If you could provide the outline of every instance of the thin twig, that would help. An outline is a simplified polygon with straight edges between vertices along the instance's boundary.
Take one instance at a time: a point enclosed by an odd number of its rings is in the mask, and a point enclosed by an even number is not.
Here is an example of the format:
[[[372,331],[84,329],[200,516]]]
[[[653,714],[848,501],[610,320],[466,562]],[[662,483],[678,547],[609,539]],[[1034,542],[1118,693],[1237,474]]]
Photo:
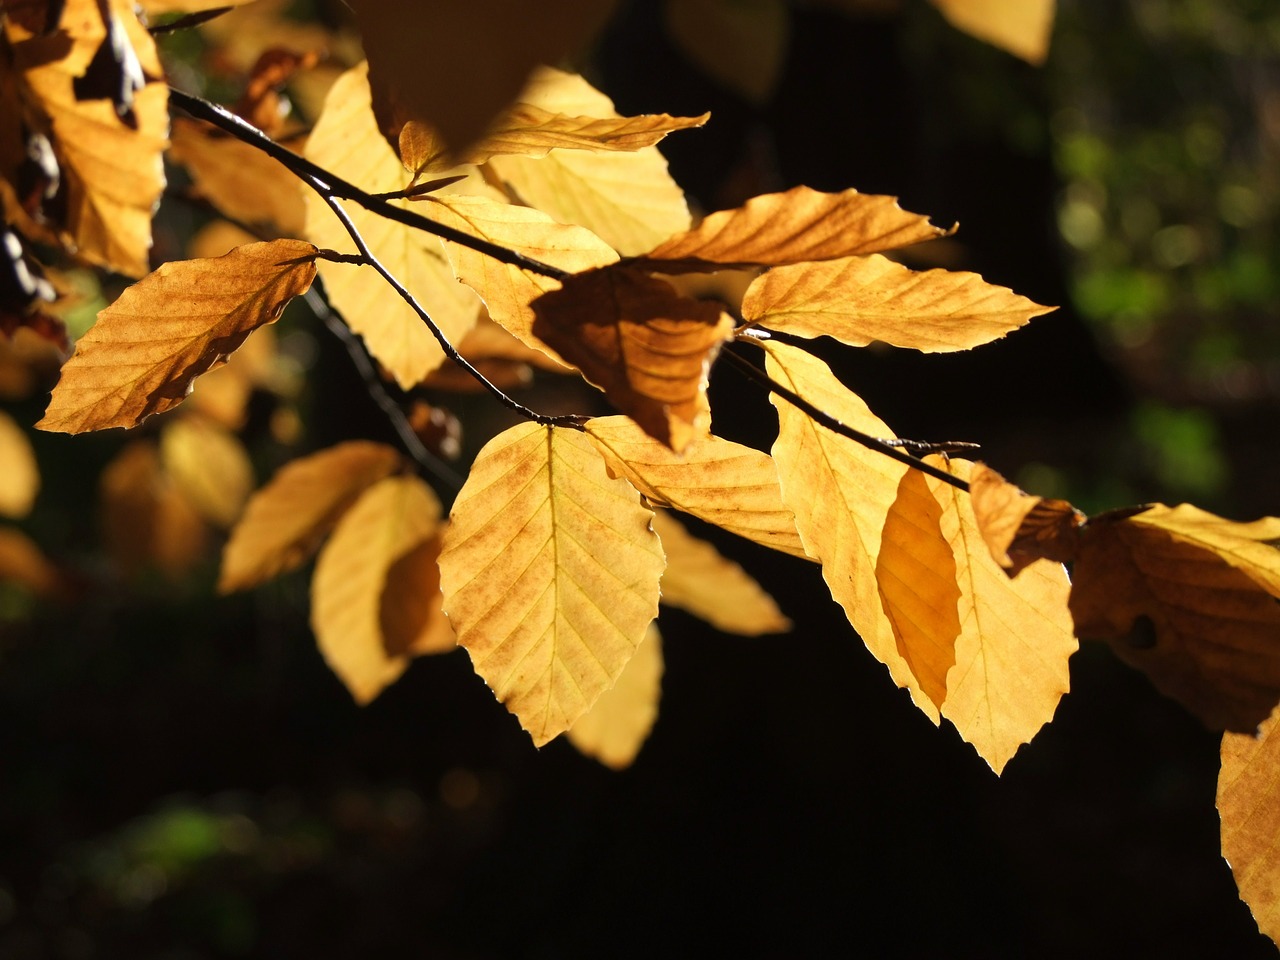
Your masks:
[[[188,28],[192,28],[217,18],[231,11],[234,7],[226,6],[187,14],[167,23],[151,26],[147,28],[152,37]]]

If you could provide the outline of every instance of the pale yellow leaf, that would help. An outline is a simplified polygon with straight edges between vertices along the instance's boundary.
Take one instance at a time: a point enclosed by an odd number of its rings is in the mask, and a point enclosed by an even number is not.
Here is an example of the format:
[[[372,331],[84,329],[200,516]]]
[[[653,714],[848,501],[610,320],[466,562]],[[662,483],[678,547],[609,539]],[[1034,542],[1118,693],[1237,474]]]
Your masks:
[[[630,766],[646,740],[657,718],[664,664],[662,653],[662,640],[656,623],[651,623],[645,636],[612,688],[604,692],[590,709],[578,719],[568,731],[567,738],[579,751],[616,770]]]
[[[453,509],[440,564],[446,611],[476,669],[539,746],[568,729],[615,682],[656,614],[664,555],[650,525],[652,512],[641,505],[638,494],[625,480],[611,478],[590,440],[579,432],[526,423],[507,430],[484,446]]]
[[[254,486],[253,468],[247,453],[237,437],[218,425],[199,417],[186,416],[166,424],[161,433],[160,446],[162,465],[182,493],[205,519],[217,527],[228,528],[234,524]]]
[[[1054,20],[1056,0],[931,0],[950,22],[959,29],[1036,65],[1042,64],[1047,55]]]
[[[224,361],[256,327],[276,321],[287,302],[308,289],[315,274],[315,247],[299,240],[280,240],[243,246],[218,259],[170,262],[124,291],[116,302],[99,314],[98,320],[77,345],[75,355],[65,365],[39,429],[72,433],[104,428],[135,426],[149,415],[171,409],[186,397],[194,379]]]
[[[1221,766],[1217,789],[1217,806],[1221,821],[1221,848],[1235,878],[1241,899],[1248,905],[1262,933],[1280,944],[1280,712],[1278,708],[1263,724],[1257,734],[1226,733],[1221,743]]]
[[[224,549],[218,590],[223,593],[249,588],[302,565],[356,499],[373,484],[388,476],[402,461],[394,448],[367,441],[350,441],[294,461],[284,466],[268,484],[254,494]]]
[[[108,552],[117,565],[130,574],[151,567],[175,582],[189,572],[203,556],[209,539],[209,528],[194,507],[162,469],[159,453],[152,442],[141,440],[127,444],[104,469],[99,479],[103,533]]]
[[[311,622],[322,655],[359,704],[368,703],[404,671],[410,659],[402,650],[390,651],[382,630],[382,604],[388,573],[396,561],[432,537],[439,527],[441,507],[435,495],[420,479],[408,475],[388,477],[370,486],[342,517],[319,555],[311,586],[312,607]]]
[[[790,39],[790,22],[787,4],[782,0],[665,0],[664,12],[667,31],[681,51],[708,75],[754,104],[763,105],[769,101],[781,75]]]
[[[361,335],[373,356],[391,373],[402,387],[411,388],[444,362],[445,353],[424,323],[399,295],[369,267],[327,261],[319,266],[327,297],[353,330]],[[373,194],[403,191],[412,179],[378,128],[373,117],[366,69],[363,63],[342,75],[331,89],[305,149],[307,158]],[[458,343],[477,319],[479,300],[471,290],[457,282],[438,238],[349,204],[344,208],[376,258],[405,284],[451,342]],[[354,254],[355,246],[340,222],[315,191],[308,191],[306,201],[306,236],[321,247]],[[398,205],[409,207],[411,201],[397,201]],[[423,214],[421,203],[411,207]]]
[[[25,433],[11,417],[0,410],[0,490],[0,515],[18,519],[29,513],[33,505],[40,486],[40,476],[33,448]]]
[[[709,543],[692,535],[666,512],[657,511],[652,524],[660,539],[668,561],[661,580],[661,602],[684,610],[706,621],[721,631],[747,636],[784,632],[791,628],[791,623],[781,612],[773,599],[741,566],[725,557]]]
[[[791,509],[783,502],[774,459],[760,451],[711,435],[695,439],[680,455],[651,437],[627,416],[595,418],[585,426],[588,434],[603,454],[611,472],[624,477],[653,503],[672,507],[772,549],[807,559]]]
[[[876,341],[931,353],[964,350],[997,339],[1054,308],[1040,306],[1006,288],[989,284],[977,274],[936,269],[918,273],[879,255],[777,267],[763,274],[751,285],[742,303],[743,319],[774,330],[805,337],[829,336],[849,345],[862,347]]]

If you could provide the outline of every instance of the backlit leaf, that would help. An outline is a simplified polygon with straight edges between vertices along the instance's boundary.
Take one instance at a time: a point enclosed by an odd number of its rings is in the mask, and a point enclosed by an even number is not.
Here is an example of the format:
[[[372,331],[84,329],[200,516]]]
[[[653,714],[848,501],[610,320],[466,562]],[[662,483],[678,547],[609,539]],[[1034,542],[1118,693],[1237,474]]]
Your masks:
[[[0,471],[0,515],[18,519],[29,513],[33,505],[40,486],[39,470],[31,444],[25,433],[11,417],[0,411],[0,464],[4,464]]]
[[[568,740],[581,752],[614,769],[624,769],[631,765],[647,738],[657,717],[664,666],[661,637],[656,623],[651,623],[641,642],[614,685],[603,693],[591,708],[576,721],[567,733]]]
[[[1230,866],[1242,899],[1248,904],[1261,932],[1280,944],[1280,709],[1264,722],[1257,734],[1225,733],[1221,746],[1221,767],[1217,789],[1217,806],[1221,821],[1222,854]]]
[[[605,269],[570,277],[561,289],[546,294],[535,303],[534,334],[603,391],[615,407],[635,420],[644,430],[679,453],[697,437],[707,432],[705,393],[710,366],[722,343],[732,335],[734,322],[718,305],[679,296],[669,284],[638,271]]]
[[[397,561],[431,538],[439,527],[441,507],[433,492],[415,476],[393,476],[380,480],[367,489],[342,517],[319,555],[312,581],[312,627],[324,658],[359,704],[367,704],[402,673],[410,661],[400,637],[393,637],[394,650],[383,633],[383,599],[388,583],[388,573]]]
[[[476,669],[539,746],[568,729],[615,682],[656,614],[664,555],[650,525],[652,515],[626,480],[610,478],[591,441],[579,432],[525,423],[504,432],[484,446],[454,507],[439,564],[447,614]]]
[[[771,329],[805,337],[829,336],[849,345],[863,347],[875,341],[932,353],[965,350],[996,339],[1025,324],[1033,317],[1051,311],[1003,287],[986,283],[978,274],[937,269],[918,273],[879,255],[778,267],[765,273],[752,284],[742,303],[743,319]]]
[[[385,649],[389,656],[409,657],[450,652],[458,648],[456,636],[442,608],[443,598],[440,583],[438,560],[442,545],[442,536],[438,533],[399,557],[388,569],[379,608],[379,623]]]
[[[1047,54],[1056,6],[1055,0],[932,0],[947,19],[957,28],[1034,64],[1043,64]]]
[[[218,589],[224,593],[251,587],[303,564],[345,512],[366,489],[391,474],[401,463],[401,456],[391,447],[367,441],[350,441],[288,463],[251,499],[225,546]]]
[[[166,424],[161,434],[160,447],[162,462],[165,470],[204,519],[221,528],[229,528],[234,524],[254,486],[253,468],[247,453],[238,438],[221,427],[200,417],[187,416]]]
[[[1046,499],[1028,495],[984,464],[975,463],[969,476],[971,506],[976,522],[993,558],[1013,576],[1035,560],[1045,558],[1061,562],[1072,562],[1078,549],[1079,531],[1085,517],[1067,501]]]
[[[661,581],[662,603],[682,609],[706,621],[721,631],[747,636],[784,632],[790,629],[791,623],[781,612],[772,597],[739,565],[723,556],[711,544],[692,535],[677,521],[662,510],[654,514],[653,528],[660,538],[667,562]]]
[[[760,451],[711,435],[695,438],[681,455],[649,436],[630,417],[618,416],[591,419],[585,429],[605,458],[611,473],[624,477],[654,504],[669,506],[772,549],[807,559],[797,529],[794,515],[782,498],[777,468],[772,458]]]
[[[73,433],[106,428],[135,426],[148,416],[171,409],[185,398],[195,378],[219,364],[257,327],[276,321],[289,299],[306,291],[314,278],[316,247],[300,241],[285,239],[243,246],[218,259],[170,262],[125,290],[116,302],[99,314],[98,320],[77,345],[76,353],[64,366],[45,416],[36,426],[46,430]]]
[[[104,540],[110,556],[119,567],[131,574],[150,567],[172,580],[178,580],[190,571],[203,556],[209,539],[209,529],[195,508],[163,469],[158,451],[152,442],[141,440],[127,444],[103,470],[99,483]]]

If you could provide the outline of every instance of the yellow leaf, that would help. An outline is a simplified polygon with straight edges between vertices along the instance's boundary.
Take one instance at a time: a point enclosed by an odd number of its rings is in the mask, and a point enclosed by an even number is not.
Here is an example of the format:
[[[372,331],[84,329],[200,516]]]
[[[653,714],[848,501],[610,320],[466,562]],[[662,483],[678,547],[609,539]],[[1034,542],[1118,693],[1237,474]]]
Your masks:
[[[442,536],[438,533],[405,553],[389,567],[379,607],[379,623],[387,655],[409,657],[450,652],[458,647],[456,636],[442,608],[443,602],[438,564],[438,559],[442,546]]]
[[[40,476],[34,452],[26,434],[11,417],[0,411],[0,463],[3,467],[0,471],[0,515],[19,519],[29,513],[33,505],[40,486]]]
[[[276,321],[288,300],[308,290],[315,275],[315,247],[299,240],[280,240],[243,246],[218,259],[170,262],[124,291],[116,302],[101,312],[96,323],[78,344],[75,355],[64,366],[45,416],[36,426],[45,430],[73,433],[106,428],[135,426],[148,416],[171,409],[185,398],[195,378],[222,362],[255,328]]]
[[[791,509],[783,502],[776,465],[771,457],[757,450],[711,435],[697,438],[679,455],[647,434],[629,417],[616,416],[591,419],[585,429],[605,458],[611,473],[624,477],[651,502],[680,510],[769,548],[807,559]]]
[[[494,157],[487,166],[525,202],[545,212],[557,220],[586,227],[623,255],[639,255],[672,235],[689,229],[691,220],[684,193],[669,174],[667,162],[655,145],[627,153],[574,151],[554,151],[538,160],[517,156]],[[612,101],[580,76],[545,67],[538,70],[520,97],[526,102],[556,113],[605,117],[617,116]]]
[[[1256,734],[1225,733],[1221,746],[1221,768],[1217,789],[1217,807],[1220,815],[1222,853],[1232,870],[1242,899],[1248,904],[1261,932],[1280,944],[1280,711],[1275,711]]]
[[[134,441],[124,447],[103,471],[99,481],[104,539],[109,553],[118,566],[130,574],[151,567],[175,582],[190,571],[203,556],[208,540],[208,528],[194,507],[163,470],[157,448],[150,441]]]
[[[1034,560],[1044,558],[1064,563],[1074,560],[1078,546],[1080,529],[1085,517],[1066,501],[1045,499],[1028,495],[982,463],[975,463],[969,479],[971,507],[977,524],[993,558],[1013,577]]]
[[[635,270],[606,268],[569,277],[562,287],[536,300],[533,333],[604,392],[615,407],[635,420],[645,431],[678,453],[709,429],[705,394],[710,366],[724,341],[733,335],[734,322],[718,305],[681,296],[666,282]]]
[[[67,0],[56,33],[42,37],[9,14],[3,24],[31,102],[43,117],[65,182],[66,214],[60,225],[63,242],[86,259],[137,278],[147,273],[151,217],[165,184],[162,162],[168,130],[167,90],[153,40],[137,18],[130,0],[111,0],[100,8],[97,0]],[[84,77],[98,50],[107,48],[106,15],[118,45],[116,59],[129,67],[129,78],[139,84],[123,117],[105,92],[84,100],[77,97],[76,80]]]
[[[959,29],[1036,65],[1042,64],[1046,58],[1055,14],[1055,0],[932,0],[949,22]]]
[[[447,613],[475,668],[540,747],[567,729],[615,682],[656,614],[664,555],[650,525],[652,515],[626,480],[610,478],[589,439],[578,432],[525,423],[505,431],[483,447],[454,506],[439,565]]]
[[[705,272],[723,267],[772,266],[841,258],[891,249],[946,235],[948,231],[932,226],[927,217],[903,211],[893,197],[861,194],[852,189],[830,195],[801,186],[785,192],[756,196],[741,207],[708,215],[696,228],[667,240],[640,259],[645,268],[665,272]]]
[[[64,588],[63,576],[33,541],[19,530],[6,526],[0,528],[0,582],[17,583],[36,596],[51,597],[60,593]]]
[[[350,441],[286,464],[250,501],[224,549],[218,591],[225,593],[251,587],[303,564],[346,511],[365,490],[390,474],[401,464],[401,456],[391,447],[367,441]]]
[[[876,341],[931,353],[964,350],[997,339],[1054,308],[1043,307],[1005,288],[988,284],[977,274],[936,269],[918,273],[879,255],[778,267],[765,273],[751,285],[742,303],[743,319],[774,330],[805,337],[829,336],[849,345],[861,347]]]
[[[246,451],[238,439],[221,427],[199,417],[188,416],[167,423],[161,433],[160,450],[163,467],[184,495],[205,520],[220,528],[229,528],[234,524],[254,486],[253,468]]]
[[[441,507],[433,492],[414,476],[387,477],[370,486],[342,517],[320,553],[312,580],[312,627],[323,656],[359,704],[368,703],[403,672],[410,659],[403,650],[391,650],[382,631],[384,593],[389,572],[395,562],[432,537],[439,527]]]
[[[327,261],[319,266],[327,297],[353,330],[360,334],[373,355],[405,389],[414,386],[445,361],[444,351],[416,313],[368,267]],[[329,92],[323,111],[308,140],[305,157],[373,194],[402,191],[413,180],[377,127],[372,113],[366,67],[362,64],[343,74]],[[438,238],[367,211],[353,204],[346,211],[377,259],[404,282],[451,342],[458,343],[476,320],[479,300],[468,288],[457,282]],[[320,197],[309,190],[306,199],[306,236],[319,246],[353,254],[356,249],[345,229]]]
[[[969,508],[968,497],[955,488],[930,478],[929,485],[943,508],[940,530],[953,551],[955,578],[961,593],[958,604],[960,632],[954,643],[955,663],[948,672],[942,713],[998,774],[1019,747],[1050,721],[1063,694],[1069,689],[1068,660],[1077,647],[1067,606],[1070,583],[1062,564],[1042,559],[1027,566],[1016,579],[1010,579],[993,560]],[[950,473],[962,479],[971,479],[973,465],[963,460],[950,460]],[[942,458],[932,456],[928,460],[943,467]]]
[[[660,634],[655,623],[650,625],[645,636],[612,688],[604,692],[590,709],[578,719],[568,731],[567,738],[579,751],[616,770],[630,766],[646,740],[657,717],[664,666]]]
[[[654,514],[653,526],[661,541],[668,562],[661,581],[661,602],[684,610],[706,621],[721,631],[747,636],[784,632],[791,628],[791,623],[780,611],[772,597],[739,565],[721,555],[711,544],[692,535],[677,521],[665,512],[659,511]]]
[[[770,100],[782,71],[790,37],[788,8],[783,0],[665,0],[664,9],[666,29],[682,52],[710,76],[755,104],[762,105]]]

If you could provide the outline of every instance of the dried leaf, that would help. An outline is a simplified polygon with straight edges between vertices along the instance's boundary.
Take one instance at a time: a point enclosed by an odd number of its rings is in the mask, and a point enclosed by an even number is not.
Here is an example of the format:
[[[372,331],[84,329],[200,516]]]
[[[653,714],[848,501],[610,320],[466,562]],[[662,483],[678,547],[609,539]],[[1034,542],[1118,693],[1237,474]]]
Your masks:
[[[40,476],[33,448],[25,433],[11,417],[0,411],[0,464],[4,465],[0,472],[0,515],[18,519],[27,515],[34,504],[40,485]]]
[[[734,322],[718,305],[679,296],[668,283],[626,268],[597,270],[568,278],[560,290],[552,291],[536,301],[533,333],[567,362],[577,366],[587,380],[602,389],[615,407],[635,420],[644,430],[679,453],[707,430],[705,393],[710,366],[724,341],[733,335]]]
[[[1054,308],[1040,306],[1004,288],[986,283],[978,274],[937,269],[917,273],[878,254],[778,267],[765,273],[753,283],[742,303],[743,319],[778,331],[805,337],[829,336],[849,345],[861,347],[876,341],[930,353],[964,350],[995,340]]]
[[[1248,904],[1261,932],[1280,944],[1280,713],[1278,709],[1262,725],[1257,735],[1230,733],[1224,735],[1221,746],[1221,767],[1217,790],[1217,807],[1220,815],[1222,853],[1232,870],[1242,899]]]
[[[15,528],[4,526],[0,528],[0,583],[17,583],[33,595],[43,597],[55,597],[63,591],[65,584],[62,576],[58,569],[45,555],[35,542]]]
[[[971,509],[993,559],[1013,577],[1034,560],[1043,558],[1065,563],[1074,560],[1078,547],[1079,531],[1085,517],[1068,502],[1031,496],[1006,481],[1000,474],[980,463],[975,463],[969,480]]]
[[[685,610],[724,632],[752,636],[789,631],[791,623],[781,612],[772,597],[738,564],[724,557],[709,543],[694,536],[667,513],[659,511],[654,514],[653,526],[661,541],[668,562],[661,581],[662,603]]]
[[[1046,58],[1055,14],[1055,0],[931,0],[956,28],[1036,65],[1042,64]]]
[[[224,549],[218,590],[225,593],[255,586],[303,564],[345,512],[369,487],[391,474],[401,464],[400,454],[391,447],[367,441],[350,441],[288,463],[250,501]]]
[[[664,666],[661,637],[656,623],[652,623],[613,687],[603,693],[591,708],[576,721],[567,733],[568,740],[581,752],[616,770],[625,769],[631,765],[647,738],[657,717]]]
[[[408,666],[409,656],[401,649],[403,637],[392,638],[394,649],[383,634],[383,598],[388,585],[388,574],[395,562],[431,538],[439,528],[441,507],[433,492],[414,476],[395,476],[382,479],[368,488],[342,517],[319,555],[312,581],[312,627],[324,658],[359,704],[369,703]]]
[[[198,417],[187,416],[167,423],[161,433],[160,450],[163,467],[185,497],[208,522],[225,530],[234,524],[254,486],[253,467],[243,446],[235,436],[216,424]]]
[[[100,479],[101,512],[105,544],[114,562],[127,573],[136,573],[145,568],[153,568],[175,582],[192,570],[205,553],[210,531],[194,507],[162,469],[159,453],[150,441],[134,441],[124,447],[102,472]]]
[[[652,515],[626,480],[610,478],[590,441],[579,432],[526,423],[507,430],[484,446],[453,509],[440,564],[446,611],[476,669],[539,746],[568,729],[615,682],[656,614],[664,555],[649,525]]]
[[[771,457],[759,451],[713,435],[697,438],[679,455],[649,436],[629,417],[617,416],[591,419],[584,429],[596,444],[613,475],[624,477],[653,504],[670,506],[764,546],[807,559],[791,509],[783,502],[775,463]]]
[[[785,192],[756,196],[741,207],[709,215],[693,230],[670,238],[640,259],[647,269],[669,273],[710,271],[723,267],[774,266],[840,258],[883,251],[946,235],[950,232],[933,226],[926,217],[903,211],[894,197],[862,194],[852,189],[830,195],[801,186]]]
[[[684,54],[709,76],[755,105],[764,105],[770,100],[781,75],[790,39],[790,23],[787,4],[782,0],[665,0],[664,9],[666,30]]]
[[[219,364],[257,327],[276,321],[289,299],[306,291],[314,278],[316,248],[299,240],[282,240],[245,245],[218,259],[170,262],[126,290],[115,303],[100,313],[97,322],[79,342],[74,356],[65,365],[44,418],[36,426],[41,429],[72,433],[106,428],[135,426],[148,416],[171,409],[185,398],[195,378]]]

